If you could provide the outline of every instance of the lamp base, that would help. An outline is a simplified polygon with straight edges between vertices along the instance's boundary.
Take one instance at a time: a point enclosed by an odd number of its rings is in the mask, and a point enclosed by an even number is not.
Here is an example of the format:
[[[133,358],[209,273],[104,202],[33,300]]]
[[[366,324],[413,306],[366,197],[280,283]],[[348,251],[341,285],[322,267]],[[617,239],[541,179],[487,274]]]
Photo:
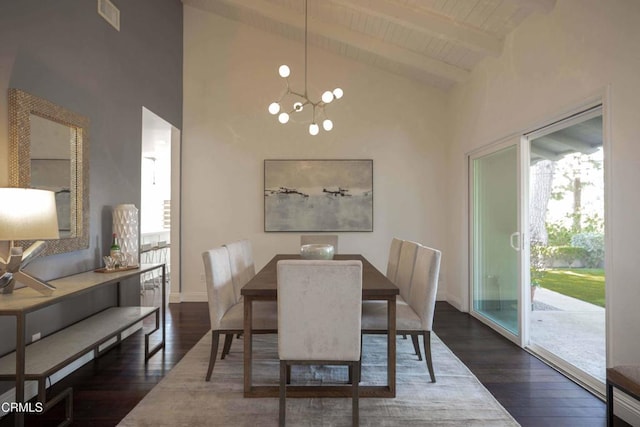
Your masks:
[[[0,293],[5,294],[11,294],[15,287],[15,283],[19,282],[37,291],[46,296],[50,296],[56,288],[52,285],[38,279],[20,270],[34,260],[44,248],[45,243],[42,241],[37,241],[30,246],[24,253],[21,247],[11,247],[9,256],[6,261],[0,258],[0,270],[4,271],[0,279]]]

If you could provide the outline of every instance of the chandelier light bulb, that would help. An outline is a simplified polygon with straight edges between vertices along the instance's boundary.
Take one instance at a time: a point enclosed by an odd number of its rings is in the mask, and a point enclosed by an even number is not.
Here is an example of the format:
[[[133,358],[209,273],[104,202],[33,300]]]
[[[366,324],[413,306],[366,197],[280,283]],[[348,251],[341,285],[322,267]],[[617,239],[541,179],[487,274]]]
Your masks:
[[[325,131],[329,131],[332,130],[333,126],[333,122],[329,119],[325,119],[323,122],[323,128]]]
[[[294,110],[297,112],[299,112],[303,110],[304,105],[300,102],[295,102],[293,105]]]
[[[268,108],[268,111],[273,115],[277,114],[280,110],[280,105],[276,102],[274,102],[270,104]]]
[[[333,91],[333,97],[334,95],[336,99],[340,99],[343,95],[343,90],[340,88],[335,88]]]
[[[323,102],[327,104],[334,100],[334,94],[330,91],[325,91],[322,95],[321,99],[322,99]]]
[[[288,115],[285,111],[278,116],[279,123],[286,124],[289,120],[289,113]]]
[[[279,75],[283,78],[287,78],[290,74],[290,68],[286,65],[281,65],[279,68]]]
[[[309,133],[314,136],[318,134],[319,132],[319,126],[315,123],[311,123],[309,126]]]

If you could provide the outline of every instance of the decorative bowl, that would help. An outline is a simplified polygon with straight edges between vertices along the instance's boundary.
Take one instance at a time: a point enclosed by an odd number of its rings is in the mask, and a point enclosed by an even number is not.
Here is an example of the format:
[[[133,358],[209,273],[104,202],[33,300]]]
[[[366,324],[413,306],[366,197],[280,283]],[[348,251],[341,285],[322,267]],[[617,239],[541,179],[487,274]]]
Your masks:
[[[330,260],[333,259],[334,253],[334,249],[333,245],[327,244],[307,244],[301,246],[300,250],[300,254],[303,259]]]

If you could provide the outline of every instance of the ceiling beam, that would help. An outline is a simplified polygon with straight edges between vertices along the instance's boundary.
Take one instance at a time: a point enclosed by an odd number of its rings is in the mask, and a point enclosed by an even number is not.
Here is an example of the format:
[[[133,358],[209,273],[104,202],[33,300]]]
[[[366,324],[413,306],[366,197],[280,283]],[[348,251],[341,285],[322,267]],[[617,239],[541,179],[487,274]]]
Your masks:
[[[404,6],[384,0],[328,0],[329,3],[347,8],[359,13],[380,18],[394,23],[422,34],[441,39],[454,43],[476,52],[497,57],[501,54],[503,46],[502,40],[486,32],[472,26],[456,22],[449,18],[426,10],[413,7]]]
[[[418,70],[456,83],[467,80],[470,74],[468,70],[428,57],[352,30],[342,26],[321,21],[309,15],[309,34],[319,36],[340,43],[346,44],[363,51]],[[207,0],[182,0],[185,4],[216,13],[217,9],[213,3],[238,11],[235,15],[250,12],[258,14],[265,18],[292,28],[296,30],[304,32],[304,16],[290,9],[275,5],[265,0]],[[233,15],[227,17],[233,19]]]

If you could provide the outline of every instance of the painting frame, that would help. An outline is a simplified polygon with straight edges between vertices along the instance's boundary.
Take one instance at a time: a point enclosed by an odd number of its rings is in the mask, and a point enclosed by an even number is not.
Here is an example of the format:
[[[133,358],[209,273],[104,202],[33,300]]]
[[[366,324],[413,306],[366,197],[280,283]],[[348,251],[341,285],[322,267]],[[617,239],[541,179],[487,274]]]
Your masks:
[[[264,232],[373,232],[373,159],[264,159]]]

